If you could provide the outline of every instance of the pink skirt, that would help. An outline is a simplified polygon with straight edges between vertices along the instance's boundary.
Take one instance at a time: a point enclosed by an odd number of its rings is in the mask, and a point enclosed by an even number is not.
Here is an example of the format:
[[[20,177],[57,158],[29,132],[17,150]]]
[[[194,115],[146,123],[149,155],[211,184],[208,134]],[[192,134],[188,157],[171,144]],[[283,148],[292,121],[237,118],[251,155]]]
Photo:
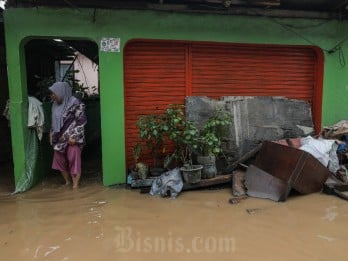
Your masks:
[[[66,148],[65,152],[62,152],[54,151],[53,163],[52,164],[52,169],[58,170],[62,172],[66,172],[71,174],[72,175],[81,174],[81,150],[79,146],[77,145],[68,145]]]

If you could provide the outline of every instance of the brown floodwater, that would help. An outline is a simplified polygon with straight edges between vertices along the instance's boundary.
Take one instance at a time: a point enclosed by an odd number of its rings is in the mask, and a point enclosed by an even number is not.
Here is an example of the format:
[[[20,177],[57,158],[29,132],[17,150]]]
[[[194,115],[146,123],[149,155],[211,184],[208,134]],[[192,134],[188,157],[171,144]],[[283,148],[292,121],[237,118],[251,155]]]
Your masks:
[[[59,176],[53,176],[26,193],[15,195],[9,195],[9,183],[0,184],[0,260],[95,260],[99,259],[110,260],[346,260],[348,253],[348,202],[332,196],[323,195],[319,193],[305,196],[293,196],[284,203],[278,203],[268,200],[249,198],[235,205],[228,204],[231,193],[230,189],[183,192],[176,200],[153,197],[147,194],[140,194],[138,190],[130,190],[118,187],[103,187],[100,182],[100,178],[94,176],[83,179],[80,189],[76,191],[61,185]]]

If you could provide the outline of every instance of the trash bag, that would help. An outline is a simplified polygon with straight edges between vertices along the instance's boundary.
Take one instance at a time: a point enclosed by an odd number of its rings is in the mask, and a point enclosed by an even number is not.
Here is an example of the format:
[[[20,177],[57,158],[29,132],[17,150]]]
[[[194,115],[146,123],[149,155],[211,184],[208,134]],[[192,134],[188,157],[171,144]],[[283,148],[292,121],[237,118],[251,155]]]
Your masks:
[[[329,160],[329,153],[331,149],[333,144],[336,141],[332,140],[328,140],[319,138],[320,139],[315,139],[310,136],[301,139],[301,145],[300,149],[307,152],[311,154],[318,160],[326,167],[328,166]]]
[[[35,174],[37,170],[37,162],[39,151],[39,141],[36,132],[37,131],[33,128],[29,128],[28,131],[27,141],[25,155],[25,168],[24,172],[16,184],[15,192],[13,193],[18,193],[27,191],[28,190],[36,183]]]
[[[342,137],[343,136],[348,134],[348,120],[342,120],[333,125],[328,127],[324,127],[322,132],[321,134],[324,138],[329,139],[341,139]]]
[[[336,143],[334,143],[329,153],[329,162],[328,167],[330,171],[331,172],[335,174],[340,168],[339,161],[337,154],[337,150],[338,146]]]
[[[159,195],[163,197],[169,196],[172,198],[176,198],[181,191],[183,187],[183,182],[179,167],[164,173],[153,181],[152,186],[150,191],[150,195],[154,196],[155,195]]]

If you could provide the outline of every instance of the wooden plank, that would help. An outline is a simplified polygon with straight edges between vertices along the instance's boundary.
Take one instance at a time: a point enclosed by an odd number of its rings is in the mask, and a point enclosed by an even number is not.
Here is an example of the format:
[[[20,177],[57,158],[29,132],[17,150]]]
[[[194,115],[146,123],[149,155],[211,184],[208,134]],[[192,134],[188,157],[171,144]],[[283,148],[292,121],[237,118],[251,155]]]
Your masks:
[[[243,163],[249,159],[253,157],[260,151],[262,144],[259,144],[253,149],[245,154],[240,158],[236,161],[234,162],[226,168],[226,171],[230,172],[234,170],[236,168],[242,163]]]
[[[184,182],[183,191],[184,191],[210,187],[216,185],[224,184],[232,182],[232,175],[234,174],[226,174],[224,175],[219,175],[214,178],[208,179],[203,179],[198,183],[193,184],[185,183]]]
[[[198,183],[193,184],[185,183],[184,184],[182,191],[186,191],[198,189],[211,187],[212,186],[224,184],[233,182],[232,181],[232,175],[234,174],[227,174],[223,175],[218,175],[217,177],[209,179],[203,179]],[[149,193],[150,191],[150,187],[143,186],[137,188],[141,188],[140,193]],[[136,187],[131,187],[134,188]]]

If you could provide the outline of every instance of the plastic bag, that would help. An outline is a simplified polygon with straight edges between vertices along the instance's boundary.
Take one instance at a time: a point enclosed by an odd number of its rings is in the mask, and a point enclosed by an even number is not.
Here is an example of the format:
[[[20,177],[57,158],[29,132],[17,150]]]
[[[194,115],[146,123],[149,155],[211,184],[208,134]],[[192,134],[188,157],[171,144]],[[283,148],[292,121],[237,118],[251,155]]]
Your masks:
[[[328,166],[329,158],[329,153],[335,141],[333,140],[320,139],[315,139],[310,136],[301,139],[301,145],[302,145],[299,149],[303,150],[309,153],[315,157],[317,159],[326,167]]]
[[[150,195],[159,195],[163,197],[169,196],[172,198],[176,198],[181,191],[183,187],[183,182],[179,167],[164,173],[153,181],[150,193]]]

